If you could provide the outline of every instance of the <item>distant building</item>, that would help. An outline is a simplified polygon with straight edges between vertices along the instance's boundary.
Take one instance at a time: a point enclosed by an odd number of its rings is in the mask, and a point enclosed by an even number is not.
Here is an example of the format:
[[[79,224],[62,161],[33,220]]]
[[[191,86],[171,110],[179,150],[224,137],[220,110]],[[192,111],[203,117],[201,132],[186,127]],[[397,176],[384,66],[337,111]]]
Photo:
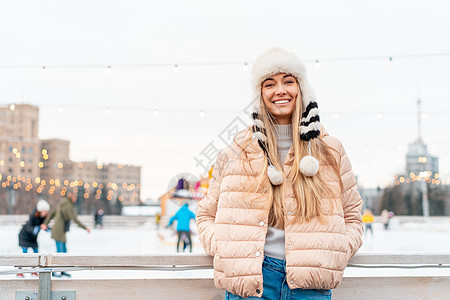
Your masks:
[[[135,205],[140,204],[140,184],[141,168],[142,167],[110,163],[105,165],[99,164],[93,161],[86,161],[82,162],[68,162],[63,166],[65,177],[71,182],[78,181],[82,181],[85,189],[89,190],[91,194],[95,190],[107,190],[108,195],[102,195],[109,201],[113,202],[118,201],[122,202],[122,205]],[[100,199],[102,194],[96,193],[93,197]]]
[[[69,163],[69,155],[70,143],[68,140],[56,139],[46,139],[41,141],[40,158],[39,166],[41,167],[40,174],[41,179],[49,180],[50,179],[66,179],[64,172],[64,165]]]
[[[40,141],[38,137],[38,108],[30,105],[14,105],[0,108],[0,172],[3,176],[35,178],[39,175],[39,170],[38,163],[40,148]]]
[[[117,197],[118,201],[122,201],[123,205],[133,205],[140,204],[140,189],[141,171],[141,167],[137,166],[117,164],[110,163],[102,167],[106,170],[107,182],[111,184],[114,191],[115,191],[113,197]]]
[[[428,177],[434,178],[435,174],[439,174],[438,161],[438,157],[433,157],[428,151],[427,146],[419,136],[419,139],[409,145],[408,151],[406,155],[406,171],[409,176],[412,173],[418,176],[423,172],[431,172]]]
[[[427,146],[422,139],[421,126],[422,116],[420,98],[417,102],[418,108],[418,113],[417,117],[418,125],[418,137],[413,143],[409,144],[408,151],[406,154],[406,164],[405,173],[397,174],[394,177],[394,186],[386,188],[383,197],[384,204],[389,206],[389,209],[395,210],[401,214],[419,214],[424,216],[448,214],[450,205],[450,198],[447,184],[439,173],[438,158],[429,154]],[[401,186],[396,189],[395,186]]]
[[[59,195],[64,195],[69,188],[78,190],[83,200],[89,200],[88,209],[96,208],[95,200],[101,199],[113,203],[120,202],[119,206],[140,204],[140,191],[141,167],[113,163],[102,165],[95,162],[74,162],[69,159],[70,141],[61,139],[48,139],[40,140],[38,136],[39,112],[38,107],[24,104],[13,105],[0,107],[0,214],[3,201],[6,203],[5,213],[28,213],[37,198],[36,192],[47,198],[56,198],[51,201],[56,201]]]
[[[141,167],[112,163],[104,165],[93,161],[87,161],[77,162],[69,160],[69,148],[70,142],[66,140],[51,139],[49,140],[43,140],[41,144],[42,150],[42,156],[47,159],[43,161],[43,167],[41,170],[41,178],[47,181],[59,179],[60,183],[64,184],[67,180],[68,184],[75,182],[82,182],[87,195],[86,199],[91,198],[100,199],[102,195],[94,192],[97,190],[107,190],[108,194],[103,196],[108,200],[113,202],[118,201],[122,202],[122,205],[134,205],[139,204],[140,196],[140,185]]]
[[[418,108],[418,135],[417,140],[409,145],[408,151],[406,155],[406,168],[407,174],[411,179],[417,176],[424,177],[434,178],[435,174],[439,174],[438,163],[438,158],[430,155],[428,151],[427,146],[423,141],[422,137],[421,120],[422,122],[421,105],[421,101],[419,98],[417,102]]]

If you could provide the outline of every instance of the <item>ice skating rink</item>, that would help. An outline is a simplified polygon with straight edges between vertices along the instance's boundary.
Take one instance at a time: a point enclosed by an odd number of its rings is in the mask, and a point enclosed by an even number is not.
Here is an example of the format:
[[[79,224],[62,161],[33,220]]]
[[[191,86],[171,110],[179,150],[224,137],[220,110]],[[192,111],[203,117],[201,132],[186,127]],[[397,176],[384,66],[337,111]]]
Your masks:
[[[67,246],[69,254],[89,254],[98,255],[107,254],[130,255],[161,254],[176,254],[176,234],[174,230],[165,228],[157,229],[153,221],[147,223],[138,227],[133,227],[93,229],[90,234],[73,224],[67,236]],[[432,222],[418,223],[398,223],[394,217],[390,230],[384,230],[381,223],[374,224],[374,234],[367,233],[364,237],[364,244],[358,253],[390,253],[394,254],[419,253],[450,253],[450,218]],[[212,270],[184,271],[128,271],[71,271],[72,278],[137,278],[212,277]],[[423,269],[381,269],[347,268],[344,276],[371,276],[378,275],[382,276],[395,274],[401,276],[428,275],[443,275],[450,276],[450,269],[427,268]],[[0,225],[0,253],[22,253],[18,244],[18,235],[21,225]],[[40,253],[52,253],[56,252],[54,241],[50,238],[50,232],[41,232],[38,239]],[[203,250],[195,233],[192,237],[193,245],[193,253],[203,253]],[[4,278],[13,277],[15,275],[0,275]],[[196,228],[193,223],[191,227]],[[0,270],[8,269],[4,267]]]

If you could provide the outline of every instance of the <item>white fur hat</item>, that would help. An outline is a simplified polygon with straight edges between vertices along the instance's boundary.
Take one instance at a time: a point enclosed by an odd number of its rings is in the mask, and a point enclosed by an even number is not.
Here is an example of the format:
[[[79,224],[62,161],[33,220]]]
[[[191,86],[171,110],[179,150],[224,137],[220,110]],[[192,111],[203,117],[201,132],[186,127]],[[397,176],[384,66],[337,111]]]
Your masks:
[[[273,185],[280,185],[283,181],[283,176],[281,172],[274,167],[267,154],[268,147],[266,133],[263,122],[260,115],[261,111],[260,107],[261,99],[261,86],[265,79],[279,73],[284,73],[292,75],[297,79],[301,93],[303,110],[299,130],[301,140],[308,141],[309,150],[308,163],[304,162],[300,162],[300,172],[306,176],[314,176],[318,171],[319,167],[318,162],[315,158],[311,156],[310,144],[310,140],[319,137],[321,128],[318,106],[315,95],[307,80],[307,73],[306,68],[302,61],[293,53],[279,48],[272,48],[261,54],[254,63],[251,71],[253,92],[255,97],[254,107],[252,115],[253,121],[253,138],[257,140],[267,157],[269,166],[268,176]]]
[[[40,200],[37,202],[36,209],[39,212],[45,211],[49,211],[50,210],[50,206],[46,200]]]

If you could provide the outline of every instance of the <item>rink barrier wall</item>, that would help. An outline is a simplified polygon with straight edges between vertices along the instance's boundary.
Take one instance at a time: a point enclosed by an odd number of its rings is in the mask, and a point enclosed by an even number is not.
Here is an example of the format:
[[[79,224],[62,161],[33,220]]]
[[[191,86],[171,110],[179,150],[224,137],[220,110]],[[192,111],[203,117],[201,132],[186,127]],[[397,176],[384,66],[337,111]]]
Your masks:
[[[61,254],[2,254],[0,258],[0,267],[22,267],[23,269],[14,268],[0,272],[0,300],[11,299],[17,299],[18,292],[29,291],[40,291],[41,295],[40,300],[51,300],[51,293],[75,292],[77,300],[94,299],[210,299],[216,300],[224,299],[224,291],[215,289],[213,278],[176,278],[140,279],[64,279],[52,280],[50,275],[51,271],[104,270],[191,270],[212,268],[212,258],[205,254],[146,255],[83,255]],[[363,277],[344,277],[343,281],[339,287],[333,290],[333,299],[450,299],[450,276],[367,276]],[[450,253],[448,254],[358,254],[350,260],[349,267],[384,268],[388,267],[399,268],[450,268]],[[39,279],[3,279],[1,274],[8,273],[12,274],[16,273],[39,272]]]
[[[105,215],[103,218],[103,224],[105,228],[118,227],[132,227],[141,226],[147,224],[155,225],[155,217],[151,216],[131,216],[109,215]],[[21,225],[25,223],[28,219],[28,215],[0,215],[0,225]],[[94,217],[91,215],[80,215],[79,217],[80,221],[90,228],[94,227]]]
[[[148,224],[153,226],[156,221],[154,216],[132,216],[110,215],[105,215],[103,218],[104,228],[117,227],[132,227],[146,225]],[[426,218],[422,216],[395,216],[393,220],[396,220],[399,224],[410,223],[417,223],[450,224],[450,217],[446,216],[435,216]],[[28,219],[28,215],[0,215],[0,225],[23,225]],[[79,219],[89,227],[93,227],[94,223],[94,217],[91,215],[80,215]],[[375,223],[382,223],[382,220],[380,216],[375,216]],[[161,217],[161,224],[165,224],[167,217]]]

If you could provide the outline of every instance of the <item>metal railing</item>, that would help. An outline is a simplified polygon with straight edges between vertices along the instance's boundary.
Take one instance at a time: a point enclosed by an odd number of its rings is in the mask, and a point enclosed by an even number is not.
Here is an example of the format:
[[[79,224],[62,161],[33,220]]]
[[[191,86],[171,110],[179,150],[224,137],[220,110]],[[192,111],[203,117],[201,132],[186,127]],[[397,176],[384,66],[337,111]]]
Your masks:
[[[224,291],[214,289],[213,278],[201,278],[115,279],[86,279],[52,280],[51,272],[91,270],[141,270],[162,271],[199,270],[212,268],[212,258],[205,254],[141,255],[84,255],[62,254],[2,254],[0,258],[0,290],[0,300],[4,294],[6,299],[34,299],[25,292],[37,294],[40,300],[67,299],[133,299],[224,299]],[[450,276],[443,275],[421,276],[387,276],[345,277],[341,285],[333,291],[333,299],[450,299]],[[348,266],[352,268],[376,268],[419,269],[423,268],[440,269],[450,268],[450,254],[357,254],[350,261]],[[39,273],[39,280],[17,279],[1,279],[3,275],[29,272]],[[185,298],[187,290],[191,294]]]

